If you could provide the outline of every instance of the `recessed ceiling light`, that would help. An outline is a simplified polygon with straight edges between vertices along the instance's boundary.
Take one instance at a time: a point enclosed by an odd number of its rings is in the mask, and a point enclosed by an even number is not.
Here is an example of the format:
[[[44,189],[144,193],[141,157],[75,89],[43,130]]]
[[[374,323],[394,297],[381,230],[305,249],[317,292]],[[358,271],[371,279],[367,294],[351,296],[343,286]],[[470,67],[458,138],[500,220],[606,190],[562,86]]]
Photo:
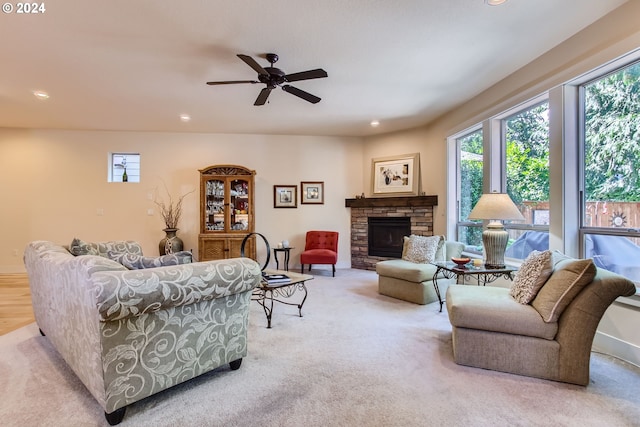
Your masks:
[[[37,98],[43,100],[48,99],[49,97],[48,93],[47,93],[43,91],[33,91],[33,95]]]
[[[500,5],[506,2],[508,0],[485,0],[485,2],[487,5],[494,6]]]
[[[377,120],[372,120],[370,123],[371,126],[374,127],[378,127],[380,124],[381,123]]]
[[[181,114],[180,116],[180,120],[183,122],[188,122],[192,119],[191,118],[188,114]]]

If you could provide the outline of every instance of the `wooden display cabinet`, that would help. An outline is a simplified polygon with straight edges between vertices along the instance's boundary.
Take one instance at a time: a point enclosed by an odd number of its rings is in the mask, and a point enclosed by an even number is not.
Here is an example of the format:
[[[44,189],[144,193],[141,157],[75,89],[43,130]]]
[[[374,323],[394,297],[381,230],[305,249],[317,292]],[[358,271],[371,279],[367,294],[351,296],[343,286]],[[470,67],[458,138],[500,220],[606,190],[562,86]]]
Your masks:
[[[214,165],[200,170],[200,220],[199,249],[199,259],[203,261],[241,257],[241,244],[246,235],[254,231],[254,181],[255,171],[236,165]],[[255,236],[251,236],[245,246],[245,256],[256,260],[256,251]]]

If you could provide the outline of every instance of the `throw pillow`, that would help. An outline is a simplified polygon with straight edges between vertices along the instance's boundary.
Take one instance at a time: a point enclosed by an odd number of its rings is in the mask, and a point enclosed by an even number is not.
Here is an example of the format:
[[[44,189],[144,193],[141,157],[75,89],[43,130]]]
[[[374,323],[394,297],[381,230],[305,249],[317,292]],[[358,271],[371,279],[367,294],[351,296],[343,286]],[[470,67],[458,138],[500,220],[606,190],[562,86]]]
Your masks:
[[[431,263],[434,259],[442,236],[426,236],[410,235],[407,245],[406,253],[403,259],[416,263]]]
[[[547,280],[553,273],[552,254],[549,250],[541,252],[537,251],[532,251],[526,258],[518,271],[516,272],[513,284],[510,290],[510,295],[517,301],[522,304],[529,304],[536,296]]]
[[[110,259],[118,262],[130,270],[135,269],[154,268],[164,266],[186,264],[192,262],[192,254],[188,251],[182,251],[171,254],[167,254],[159,257],[150,257],[124,252],[117,252],[109,251],[107,254]]]
[[[70,253],[77,256],[84,255],[99,255],[98,249],[94,247],[89,243],[81,240],[77,238],[74,238],[71,243],[69,249]]]
[[[556,322],[564,310],[581,290],[594,279],[597,270],[591,258],[581,260],[568,260],[560,262],[551,276],[540,290],[531,304],[539,313],[546,323]]]
[[[444,256],[445,246],[445,240],[444,236],[438,236],[440,239],[436,253],[434,259],[436,261],[446,261]],[[405,236],[403,238],[403,244],[402,259],[406,259],[407,252],[409,244],[410,238],[411,237]]]

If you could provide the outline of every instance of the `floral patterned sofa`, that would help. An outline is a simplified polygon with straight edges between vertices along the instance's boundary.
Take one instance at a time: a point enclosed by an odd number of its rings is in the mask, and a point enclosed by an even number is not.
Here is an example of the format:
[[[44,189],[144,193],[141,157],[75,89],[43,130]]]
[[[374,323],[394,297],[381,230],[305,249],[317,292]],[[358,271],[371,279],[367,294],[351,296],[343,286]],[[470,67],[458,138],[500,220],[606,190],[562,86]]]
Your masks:
[[[34,241],[25,250],[25,264],[28,273],[36,322],[41,330],[103,408],[109,424],[114,425],[122,421],[127,405],[229,363],[232,369],[238,369],[247,351],[247,332],[249,307],[252,290],[260,281],[261,271],[257,262],[247,258],[192,263],[131,270],[106,257],[107,253],[143,255],[138,243],[121,241],[92,244],[98,255],[74,256],[63,246],[48,241]]]

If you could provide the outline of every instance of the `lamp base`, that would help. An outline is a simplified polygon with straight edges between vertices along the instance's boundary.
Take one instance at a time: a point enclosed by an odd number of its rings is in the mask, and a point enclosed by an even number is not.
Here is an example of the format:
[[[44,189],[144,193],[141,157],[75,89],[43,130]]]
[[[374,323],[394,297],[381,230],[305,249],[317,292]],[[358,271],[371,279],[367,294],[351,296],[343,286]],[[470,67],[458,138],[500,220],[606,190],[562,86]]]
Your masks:
[[[482,238],[485,251],[485,267],[488,269],[501,269],[506,267],[504,260],[504,255],[508,241],[509,236],[502,223],[496,221],[488,224],[487,228],[483,231]]]

